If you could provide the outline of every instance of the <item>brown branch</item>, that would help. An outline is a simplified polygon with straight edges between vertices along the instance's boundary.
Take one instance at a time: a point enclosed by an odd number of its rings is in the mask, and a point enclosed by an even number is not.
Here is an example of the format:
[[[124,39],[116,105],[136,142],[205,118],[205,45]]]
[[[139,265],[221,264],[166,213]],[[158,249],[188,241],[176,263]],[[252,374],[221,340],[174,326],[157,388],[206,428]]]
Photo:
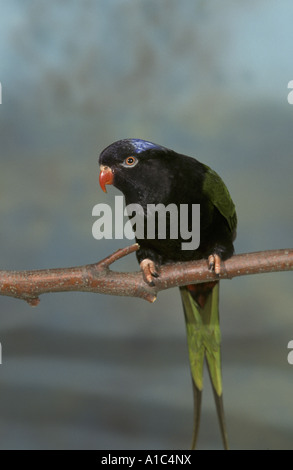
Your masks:
[[[162,266],[160,276],[156,281],[155,287],[148,286],[143,279],[142,272],[126,273],[111,271],[108,267],[117,260],[137,250],[139,245],[135,244],[117,251],[98,263],[83,266],[68,268],[27,271],[0,271],[0,295],[4,295],[25,300],[32,306],[38,305],[40,294],[55,292],[78,291],[144,298],[151,302],[155,301],[158,292],[173,287],[188,284],[193,284],[210,281],[216,279],[229,279],[239,276],[272,272],[293,270],[293,249],[274,250],[236,255],[222,263],[221,275],[217,276],[209,270],[206,260],[171,264]]]

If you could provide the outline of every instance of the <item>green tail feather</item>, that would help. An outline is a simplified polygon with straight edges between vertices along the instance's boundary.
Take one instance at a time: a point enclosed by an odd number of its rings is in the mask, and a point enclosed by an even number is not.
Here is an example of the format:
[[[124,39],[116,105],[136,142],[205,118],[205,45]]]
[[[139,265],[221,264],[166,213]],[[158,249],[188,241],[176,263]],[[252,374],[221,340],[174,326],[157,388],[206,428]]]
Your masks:
[[[219,320],[219,281],[211,288],[206,290],[202,288],[201,296],[204,300],[201,304],[196,300],[198,292],[196,286],[192,286],[193,290],[191,293],[187,286],[180,288],[186,322],[187,338],[191,372],[193,384],[194,406],[194,426],[192,442],[192,449],[196,448],[196,444],[200,421],[201,398],[203,387],[203,370],[204,358],[206,358],[214,395],[224,448],[228,450],[228,443],[223,406],[220,346],[221,338]]]

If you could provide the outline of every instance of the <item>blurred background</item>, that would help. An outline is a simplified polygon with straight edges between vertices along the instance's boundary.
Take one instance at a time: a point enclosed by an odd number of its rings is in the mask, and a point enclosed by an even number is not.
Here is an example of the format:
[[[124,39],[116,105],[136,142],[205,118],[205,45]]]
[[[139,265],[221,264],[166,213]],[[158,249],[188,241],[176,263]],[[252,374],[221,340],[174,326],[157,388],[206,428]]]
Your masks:
[[[239,222],[236,252],[292,247],[293,106],[288,104],[288,82],[293,79],[292,2],[267,0],[210,2],[190,0],[88,0],[80,1],[50,0],[2,0],[0,20],[0,80],[2,84],[2,103],[0,107],[0,128],[1,170],[0,175],[1,269],[16,270],[64,267],[95,262],[118,248],[130,244],[128,240],[94,240],[92,236],[92,207],[99,202],[113,203],[118,191],[111,187],[106,195],[98,187],[98,156],[104,147],[121,138],[136,137],[152,141],[197,158],[215,169],[224,179],[236,204]],[[158,300],[152,305],[137,299],[79,293],[42,295],[40,305],[35,309],[20,300],[0,297],[0,341],[2,345],[2,364],[0,368],[0,449],[188,449],[191,441],[193,404],[182,309],[178,289],[159,293]],[[239,278],[222,282],[221,297],[224,395],[231,449],[293,449],[293,366],[287,363],[288,343],[293,337],[292,273],[278,273]],[[212,394],[206,376],[199,449],[222,448]],[[131,255],[114,266],[118,270],[139,270],[135,257]]]

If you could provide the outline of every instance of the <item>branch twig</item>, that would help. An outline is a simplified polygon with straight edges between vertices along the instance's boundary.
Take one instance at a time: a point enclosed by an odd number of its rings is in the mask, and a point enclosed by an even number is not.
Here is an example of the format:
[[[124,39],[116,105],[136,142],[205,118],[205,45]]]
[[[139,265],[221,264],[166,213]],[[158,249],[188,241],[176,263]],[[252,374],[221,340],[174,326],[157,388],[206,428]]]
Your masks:
[[[39,295],[54,292],[78,291],[144,298],[151,302],[155,301],[158,292],[172,287],[211,281],[217,279],[225,279],[239,276],[272,272],[293,270],[293,249],[274,250],[236,255],[222,263],[221,275],[217,276],[208,269],[207,260],[171,264],[162,266],[160,276],[156,281],[155,287],[148,286],[143,279],[142,272],[126,273],[116,272],[109,269],[109,266],[119,259],[137,250],[139,245],[135,244],[117,251],[98,263],[77,267],[29,271],[0,271],[0,295],[9,296],[27,301],[30,305],[35,306],[40,302]]]

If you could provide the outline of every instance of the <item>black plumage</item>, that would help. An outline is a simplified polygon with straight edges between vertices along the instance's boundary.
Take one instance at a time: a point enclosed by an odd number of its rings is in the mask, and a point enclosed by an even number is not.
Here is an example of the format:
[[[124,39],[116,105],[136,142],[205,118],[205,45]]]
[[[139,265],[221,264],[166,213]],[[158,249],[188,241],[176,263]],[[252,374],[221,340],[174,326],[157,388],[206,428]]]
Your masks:
[[[230,257],[234,253],[233,241],[236,235],[237,218],[234,204],[222,179],[209,167],[195,159],[175,152],[159,145],[139,139],[125,139],[112,144],[101,153],[99,160],[101,170],[100,177],[100,185],[105,191],[105,184],[112,184],[124,193],[126,204],[139,204],[144,210],[146,223],[147,205],[152,204],[175,204],[179,209],[181,204],[188,204],[188,230],[192,228],[191,222],[192,204],[200,204],[200,243],[197,249],[182,250],[182,243],[186,241],[180,235],[175,239],[169,238],[170,219],[167,218],[167,239],[159,239],[157,231],[154,240],[144,237],[137,238],[140,247],[136,254],[147,281],[152,286],[159,273],[159,265],[171,262],[207,259],[211,268],[215,270],[216,274],[220,272],[220,262]],[[211,283],[186,286],[180,288],[187,327],[187,336],[194,392],[194,431],[192,447],[195,447],[198,430],[202,385],[202,369],[204,356],[206,357],[213,387],[224,445],[228,449],[227,436],[223,411],[220,354],[220,336],[218,312],[218,280]]]

